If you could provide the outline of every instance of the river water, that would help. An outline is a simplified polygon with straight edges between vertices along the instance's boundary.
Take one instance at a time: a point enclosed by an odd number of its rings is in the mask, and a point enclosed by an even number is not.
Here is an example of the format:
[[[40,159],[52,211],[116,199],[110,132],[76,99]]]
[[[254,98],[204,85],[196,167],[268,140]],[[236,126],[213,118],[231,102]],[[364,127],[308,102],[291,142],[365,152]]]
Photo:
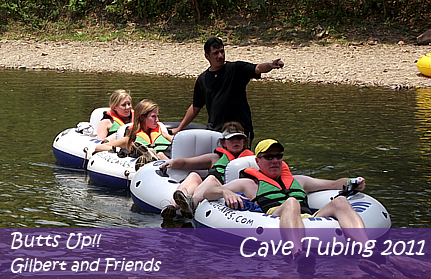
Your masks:
[[[83,171],[62,167],[56,163],[52,150],[52,142],[57,134],[81,121],[88,121],[93,108],[108,106],[109,94],[116,89],[130,90],[135,104],[144,98],[152,99],[160,105],[161,121],[180,121],[191,102],[194,83],[193,79],[120,74],[66,73],[49,71],[0,70],[0,110],[5,118],[1,127],[0,180],[0,226],[11,228],[67,227],[108,228],[119,227],[132,228],[189,227],[189,223],[182,219],[165,225],[159,215],[137,210],[126,191],[110,189],[93,184]],[[378,199],[389,210],[394,228],[431,228],[431,89],[404,90],[398,91],[382,88],[357,88],[359,87],[261,82],[251,82],[247,89],[252,110],[256,137],[254,145],[261,139],[269,137],[276,138],[286,146],[285,159],[294,174],[304,174],[327,179],[363,176],[367,181],[366,193]],[[203,109],[195,122],[206,123],[206,113]]]

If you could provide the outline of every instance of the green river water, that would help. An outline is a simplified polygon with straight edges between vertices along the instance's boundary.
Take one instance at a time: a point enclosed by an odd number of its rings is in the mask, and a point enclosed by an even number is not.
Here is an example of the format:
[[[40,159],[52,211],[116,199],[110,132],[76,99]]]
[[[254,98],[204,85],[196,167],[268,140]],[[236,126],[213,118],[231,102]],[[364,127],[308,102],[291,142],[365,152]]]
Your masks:
[[[367,181],[366,193],[378,199],[387,209],[391,215],[393,227],[431,227],[431,89],[424,89],[395,91],[390,89],[306,84],[288,84],[265,82],[251,82],[247,88],[255,129],[254,145],[261,139],[269,137],[276,138],[286,146],[285,159],[294,174],[304,174],[327,179],[363,176]],[[117,74],[63,73],[51,71],[0,70],[0,110],[4,117],[0,140],[0,197],[1,227],[19,228],[28,227],[165,227],[159,215],[137,210],[126,191],[110,189],[93,184],[82,170],[75,170],[59,166],[53,156],[52,143],[56,135],[67,128],[76,127],[77,122],[88,121],[91,112],[94,108],[107,106],[110,93],[116,89],[131,90],[134,105],[144,98],[151,99],[160,105],[160,121],[180,121],[191,102],[194,83],[193,79]],[[206,113],[203,109],[195,122],[206,124]],[[180,219],[172,226],[184,226],[185,221]]]

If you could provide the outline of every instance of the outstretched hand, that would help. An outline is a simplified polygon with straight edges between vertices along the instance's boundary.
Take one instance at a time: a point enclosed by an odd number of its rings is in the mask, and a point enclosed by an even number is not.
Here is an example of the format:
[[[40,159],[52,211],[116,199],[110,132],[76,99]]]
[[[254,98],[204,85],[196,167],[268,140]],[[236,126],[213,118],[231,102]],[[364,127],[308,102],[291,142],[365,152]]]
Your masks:
[[[272,63],[272,68],[274,69],[278,69],[283,68],[284,64],[284,63],[280,58],[275,60]]]
[[[267,73],[274,69],[279,69],[283,67],[284,65],[280,58],[270,62],[262,63],[257,65],[255,69],[255,73],[258,75],[262,73]]]

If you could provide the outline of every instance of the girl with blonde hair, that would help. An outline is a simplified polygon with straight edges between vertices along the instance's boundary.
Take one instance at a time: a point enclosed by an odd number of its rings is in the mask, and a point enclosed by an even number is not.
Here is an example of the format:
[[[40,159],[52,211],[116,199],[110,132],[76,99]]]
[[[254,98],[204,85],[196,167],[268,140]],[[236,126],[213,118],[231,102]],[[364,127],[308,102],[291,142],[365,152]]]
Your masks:
[[[126,91],[122,89],[118,89],[111,94],[109,104],[110,110],[104,112],[103,117],[100,122],[97,131],[97,139],[103,140],[111,135],[116,133],[119,128],[124,125],[130,123],[133,119],[132,98]]]
[[[135,107],[135,111],[133,125],[131,128],[129,126],[130,133],[126,136],[122,138],[114,140],[110,142],[101,144],[96,147],[95,152],[106,151],[112,151],[117,152],[122,148],[126,149],[130,152],[133,145],[137,142],[149,148],[151,148],[156,152],[159,159],[169,159],[170,148],[173,137],[169,135],[165,126],[158,121],[159,109],[157,104],[150,100],[144,99]]]

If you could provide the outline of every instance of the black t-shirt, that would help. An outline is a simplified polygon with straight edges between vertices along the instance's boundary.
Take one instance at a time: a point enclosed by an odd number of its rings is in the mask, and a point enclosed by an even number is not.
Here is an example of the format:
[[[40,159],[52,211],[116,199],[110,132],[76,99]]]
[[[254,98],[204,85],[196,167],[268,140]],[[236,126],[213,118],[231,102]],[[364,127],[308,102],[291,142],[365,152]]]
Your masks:
[[[200,108],[206,105],[209,117],[208,122],[208,128],[212,130],[221,131],[223,123],[230,121],[237,121],[241,123],[245,130],[246,134],[253,132],[250,106],[247,101],[246,86],[252,78],[261,78],[255,72],[256,64],[252,64],[247,62],[238,61],[236,62],[227,62],[222,68],[217,71],[211,71],[207,70],[199,76],[195,84],[193,102],[194,106]]]

